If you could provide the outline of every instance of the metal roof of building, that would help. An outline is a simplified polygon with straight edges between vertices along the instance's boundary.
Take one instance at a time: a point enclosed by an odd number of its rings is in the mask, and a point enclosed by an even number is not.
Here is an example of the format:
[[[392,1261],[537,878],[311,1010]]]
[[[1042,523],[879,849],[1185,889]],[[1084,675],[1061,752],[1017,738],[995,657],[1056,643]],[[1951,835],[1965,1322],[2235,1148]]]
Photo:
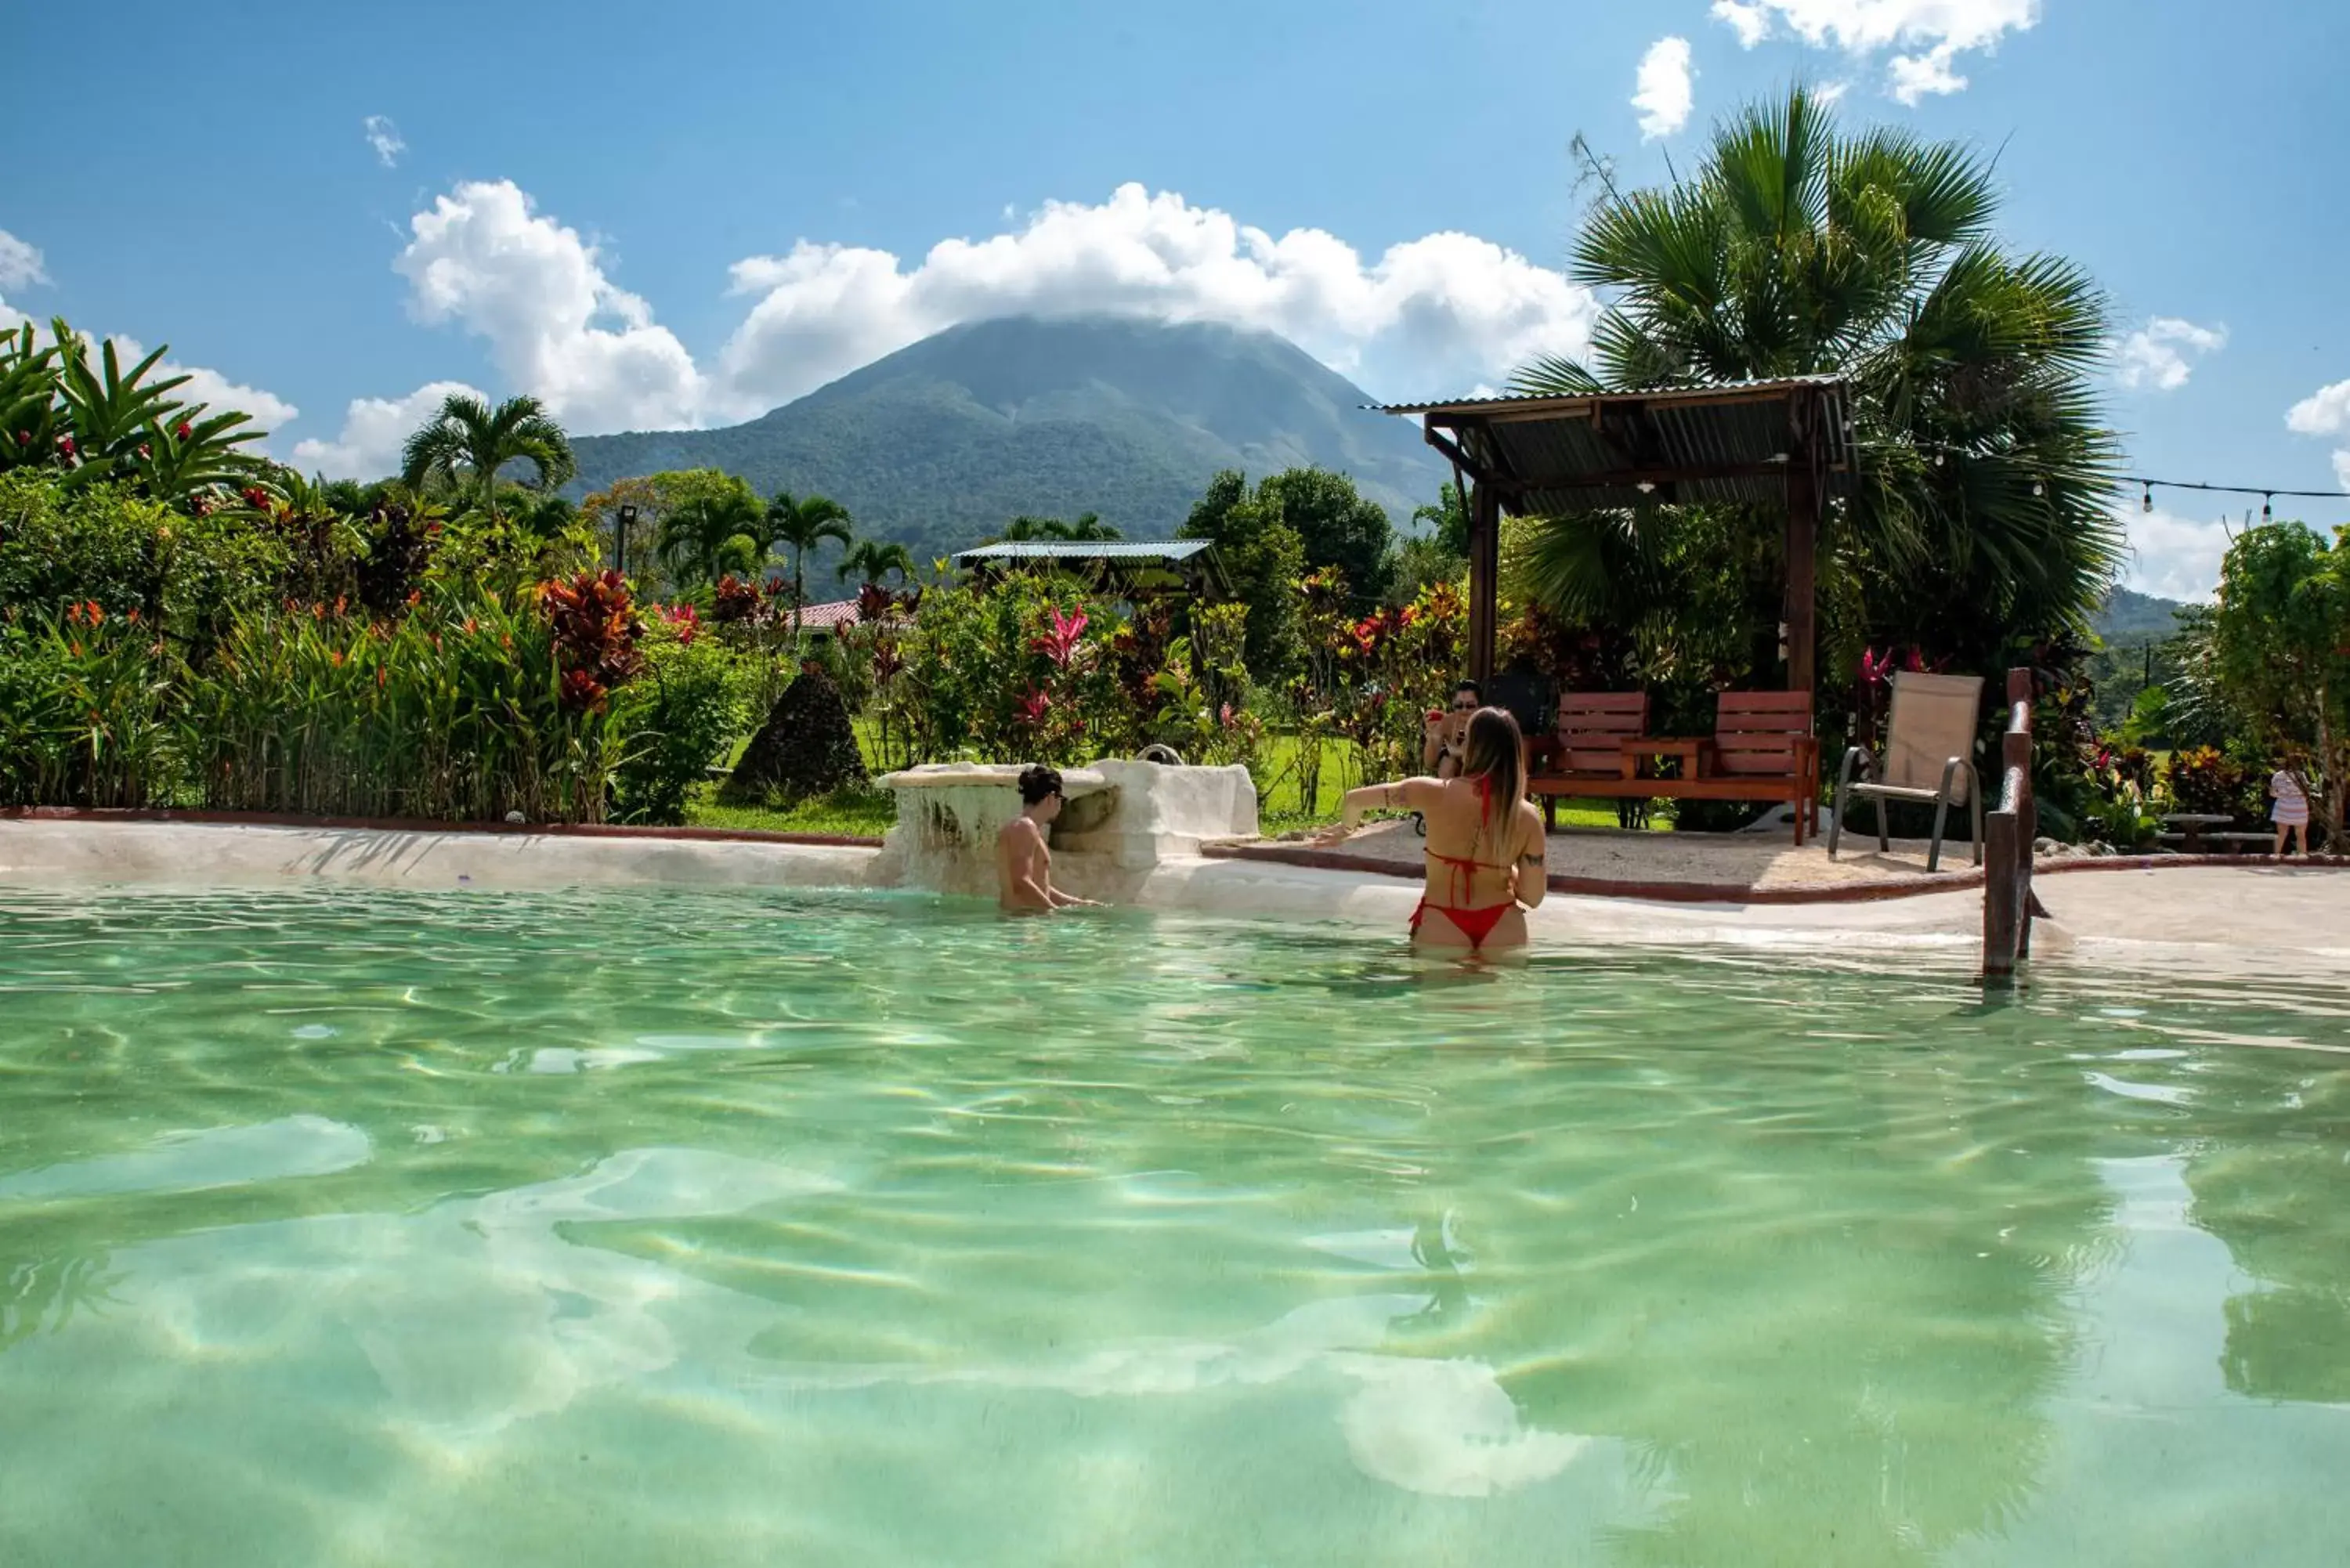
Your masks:
[[[1088,559],[1160,561],[1185,561],[1212,547],[1211,542],[1203,540],[1178,540],[1170,541],[1009,541],[972,547],[957,553],[953,558],[957,564],[976,560],[1046,559]]]
[[[1455,439],[1471,469],[1500,490],[1506,510],[1520,514],[1548,515],[1665,504],[1722,503],[1783,504],[1787,469],[1804,445],[1804,431],[1814,432],[1824,495],[1848,493],[1855,479],[1845,382],[1835,376],[1814,377],[1565,396],[1482,398],[1443,402],[1379,406],[1378,411],[1420,418],[1432,436],[1440,430]]]
[[[798,623],[805,631],[830,631],[845,625],[858,625],[861,619],[858,600],[851,599],[804,606],[798,612]]]

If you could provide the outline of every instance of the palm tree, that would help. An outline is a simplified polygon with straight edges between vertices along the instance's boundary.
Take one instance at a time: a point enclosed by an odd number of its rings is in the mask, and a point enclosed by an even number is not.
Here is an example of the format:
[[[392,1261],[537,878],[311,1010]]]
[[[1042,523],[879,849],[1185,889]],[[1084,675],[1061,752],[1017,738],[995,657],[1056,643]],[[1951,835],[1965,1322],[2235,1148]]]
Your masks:
[[[1968,148],[1885,128],[1840,137],[1823,104],[1799,87],[1780,105],[1752,107],[1720,128],[1699,167],[1666,190],[1605,192],[1574,247],[1570,274],[1614,295],[1594,332],[1592,363],[1545,358],[1515,377],[1513,390],[1538,395],[1833,373],[1848,379],[1861,488],[1822,529],[1822,592],[1856,599],[1865,633],[1886,629],[1987,662],[2013,644],[2084,626],[2121,562],[2123,539],[2110,504],[2118,450],[2093,389],[2108,337],[2105,298],[2079,266],[2052,254],[2008,254],[1996,242],[1993,168]],[[1525,557],[1531,588],[1555,602],[1608,602],[1627,579],[1657,568],[1658,531],[1604,517],[1553,520],[1535,530]]]
[[[754,576],[768,562],[775,541],[769,512],[746,487],[697,493],[662,514],[660,524],[655,553],[678,582],[713,581],[730,572]]]
[[[792,553],[792,577],[795,604],[793,626],[795,639],[799,629],[799,608],[806,604],[805,566],[806,555],[827,538],[847,546],[852,542],[850,514],[841,504],[827,497],[814,494],[796,499],[789,492],[778,492],[766,512],[773,542],[790,546]]]
[[[847,552],[838,569],[838,576],[845,581],[854,575],[862,582],[879,584],[884,576],[895,571],[901,583],[911,581],[915,568],[915,562],[904,544],[868,539],[856,543]]]
[[[494,519],[499,471],[516,462],[531,463],[533,474],[526,487],[542,492],[556,490],[576,473],[576,461],[565,432],[544,410],[538,400],[525,395],[506,400],[493,410],[484,400],[468,394],[451,394],[435,417],[409,438],[402,453],[402,481],[413,491],[436,479],[455,490],[470,485],[476,491],[478,504]]]

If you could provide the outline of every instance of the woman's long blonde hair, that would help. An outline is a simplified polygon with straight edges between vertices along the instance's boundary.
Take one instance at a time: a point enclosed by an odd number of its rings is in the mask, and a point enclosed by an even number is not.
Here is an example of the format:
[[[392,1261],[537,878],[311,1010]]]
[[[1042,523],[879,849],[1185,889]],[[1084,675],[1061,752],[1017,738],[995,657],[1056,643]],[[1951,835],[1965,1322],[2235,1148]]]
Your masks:
[[[1505,824],[1510,811],[1524,798],[1527,782],[1523,736],[1515,718],[1505,709],[1491,706],[1479,709],[1471,717],[1468,727],[1461,777],[1486,780],[1485,815],[1490,816],[1496,802],[1501,804]]]

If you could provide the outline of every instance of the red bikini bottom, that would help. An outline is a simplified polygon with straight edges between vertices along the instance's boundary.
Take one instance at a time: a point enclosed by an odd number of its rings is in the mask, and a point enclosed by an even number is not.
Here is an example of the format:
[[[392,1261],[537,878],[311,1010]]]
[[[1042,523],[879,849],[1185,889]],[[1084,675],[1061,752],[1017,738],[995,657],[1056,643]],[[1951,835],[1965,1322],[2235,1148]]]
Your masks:
[[[1469,940],[1472,950],[1480,948],[1504,916],[1516,907],[1514,901],[1480,909],[1452,908],[1430,905],[1423,896],[1410,918],[1409,928],[1416,935],[1426,914],[1431,912],[1444,915]]]

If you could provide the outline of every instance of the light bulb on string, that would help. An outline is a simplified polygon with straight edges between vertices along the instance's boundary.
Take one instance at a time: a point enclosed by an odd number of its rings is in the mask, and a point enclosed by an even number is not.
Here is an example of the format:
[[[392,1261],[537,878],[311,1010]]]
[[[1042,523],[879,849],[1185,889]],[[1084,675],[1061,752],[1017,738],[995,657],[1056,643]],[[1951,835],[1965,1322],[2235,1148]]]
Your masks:
[[[2264,493],[2262,517],[2263,524],[2267,524],[2272,520],[2272,496]]]
[[[2036,478],[2033,486],[2033,493],[2035,497],[2044,496],[2046,493],[2044,483]]]
[[[2150,514],[2153,510],[2150,483],[2143,485],[2142,508],[2143,513]]]

